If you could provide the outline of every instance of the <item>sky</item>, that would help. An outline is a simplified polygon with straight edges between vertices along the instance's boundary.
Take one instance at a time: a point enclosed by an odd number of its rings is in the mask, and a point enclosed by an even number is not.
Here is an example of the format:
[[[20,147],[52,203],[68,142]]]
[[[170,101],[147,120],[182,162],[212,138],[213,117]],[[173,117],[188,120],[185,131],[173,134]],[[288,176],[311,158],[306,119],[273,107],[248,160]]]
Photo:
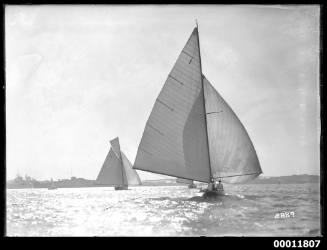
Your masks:
[[[199,25],[202,71],[217,90],[235,112],[247,130],[256,150],[264,176],[277,176],[299,174],[320,174],[320,150],[319,47],[320,25],[319,20],[320,10],[318,5],[275,5],[271,6],[249,5],[98,5],[43,5],[17,6],[5,6],[6,138],[6,167],[7,179],[26,174],[40,180],[69,178],[75,176],[90,179],[95,179],[110,148],[109,140],[119,136],[121,149],[133,164],[145,125],[155,101],[171,69],[195,26],[195,18]],[[166,177],[137,170],[142,180]]]

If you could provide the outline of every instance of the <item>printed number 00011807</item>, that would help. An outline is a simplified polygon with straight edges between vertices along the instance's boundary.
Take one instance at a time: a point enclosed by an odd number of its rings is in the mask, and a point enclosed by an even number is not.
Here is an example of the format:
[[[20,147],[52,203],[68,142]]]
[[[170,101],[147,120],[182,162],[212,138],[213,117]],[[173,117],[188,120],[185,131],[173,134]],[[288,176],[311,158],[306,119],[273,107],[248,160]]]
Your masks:
[[[320,242],[320,240],[275,240],[273,243],[274,247],[277,248],[316,248],[319,246]]]

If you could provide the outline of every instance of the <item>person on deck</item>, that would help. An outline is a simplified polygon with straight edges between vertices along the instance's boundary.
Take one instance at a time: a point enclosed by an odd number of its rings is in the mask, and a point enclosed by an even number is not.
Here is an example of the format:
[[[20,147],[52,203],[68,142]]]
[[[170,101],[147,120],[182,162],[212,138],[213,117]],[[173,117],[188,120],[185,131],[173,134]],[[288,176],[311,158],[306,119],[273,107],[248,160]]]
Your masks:
[[[219,180],[216,188],[218,189],[216,190],[220,190],[223,191],[224,189],[223,188],[223,184],[222,186],[221,180]]]

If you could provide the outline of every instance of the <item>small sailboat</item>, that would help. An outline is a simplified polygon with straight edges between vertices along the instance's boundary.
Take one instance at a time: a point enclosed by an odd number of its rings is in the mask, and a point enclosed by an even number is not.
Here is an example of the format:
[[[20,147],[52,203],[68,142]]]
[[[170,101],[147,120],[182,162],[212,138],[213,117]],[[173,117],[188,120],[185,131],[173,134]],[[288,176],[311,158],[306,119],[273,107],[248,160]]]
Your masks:
[[[137,170],[132,169],[132,165],[125,155],[120,149],[119,140],[117,136],[116,138],[110,141],[111,147],[109,152],[97,177],[95,184],[103,186],[115,186],[115,190],[127,190],[129,185],[141,185],[141,181],[136,171]]]
[[[191,189],[197,188],[197,186],[195,185],[193,180],[184,179],[180,178],[177,178],[176,182],[179,183],[181,183],[188,184],[188,188]]]
[[[234,183],[245,182],[259,176],[262,172],[255,149],[247,132],[237,116],[205,76],[202,71],[199,39],[198,26],[196,26],[170,72],[149,116],[139,146],[133,168],[150,172],[207,183],[209,188],[203,193],[205,197],[222,195],[225,193],[219,191],[216,184],[217,180],[226,183]],[[221,182],[220,187],[224,188]]]
[[[52,178],[51,177],[50,186],[49,185],[48,190],[53,190],[57,189],[57,188],[54,183]]]

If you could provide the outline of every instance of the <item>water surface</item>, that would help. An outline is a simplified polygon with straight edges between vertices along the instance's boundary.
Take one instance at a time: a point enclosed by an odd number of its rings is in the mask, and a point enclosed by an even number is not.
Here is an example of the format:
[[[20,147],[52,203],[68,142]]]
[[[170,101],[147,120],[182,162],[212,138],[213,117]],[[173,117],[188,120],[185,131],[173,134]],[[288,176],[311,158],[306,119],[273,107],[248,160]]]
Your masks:
[[[7,236],[198,236],[202,235],[215,236],[320,236],[320,203],[319,184],[308,183],[306,184],[260,184],[224,185],[227,195],[219,199],[212,201],[204,200],[198,189],[189,189],[185,186],[165,186],[151,187],[147,186],[131,187],[126,191],[116,191],[110,187],[78,188],[65,188],[53,190],[41,189],[7,189]],[[293,212],[294,216],[287,218],[277,218],[276,214],[285,212]]]

